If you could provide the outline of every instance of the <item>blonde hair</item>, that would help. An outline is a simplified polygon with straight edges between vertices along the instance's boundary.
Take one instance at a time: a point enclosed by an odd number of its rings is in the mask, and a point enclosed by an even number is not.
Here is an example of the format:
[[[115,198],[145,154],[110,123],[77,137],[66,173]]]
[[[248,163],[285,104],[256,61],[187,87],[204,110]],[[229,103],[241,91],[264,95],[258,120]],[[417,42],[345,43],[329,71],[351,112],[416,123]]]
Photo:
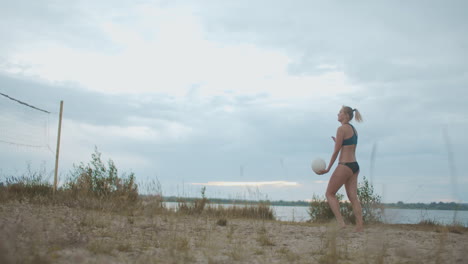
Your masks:
[[[363,120],[361,115],[358,109],[354,109],[348,106],[343,106],[342,108],[345,113],[349,115],[350,120],[352,120],[354,116],[354,111],[355,113],[355,120],[358,122],[362,122]]]

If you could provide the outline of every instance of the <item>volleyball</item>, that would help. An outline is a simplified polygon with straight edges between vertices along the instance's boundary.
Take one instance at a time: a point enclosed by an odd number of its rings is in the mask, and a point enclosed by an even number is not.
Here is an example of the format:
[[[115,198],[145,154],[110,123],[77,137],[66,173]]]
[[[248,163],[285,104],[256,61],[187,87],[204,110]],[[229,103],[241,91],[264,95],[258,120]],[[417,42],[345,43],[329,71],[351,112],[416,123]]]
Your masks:
[[[326,164],[324,160],[320,158],[316,158],[318,159],[313,160],[311,166],[313,171],[314,171],[317,175],[319,171],[327,169],[326,168]]]

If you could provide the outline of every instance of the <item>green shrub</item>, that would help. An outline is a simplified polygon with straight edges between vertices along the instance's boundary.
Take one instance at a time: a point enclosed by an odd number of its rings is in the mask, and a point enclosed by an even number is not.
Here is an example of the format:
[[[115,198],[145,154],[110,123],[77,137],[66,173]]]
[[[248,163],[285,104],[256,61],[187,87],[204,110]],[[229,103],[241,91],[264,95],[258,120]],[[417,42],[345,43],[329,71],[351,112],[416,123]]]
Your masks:
[[[359,184],[357,192],[362,208],[363,220],[366,223],[373,223],[380,222],[383,210],[383,207],[381,203],[381,197],[374,193],[373,187],[364,176],[363,178],[363,182]],[[327,222],[335,217],[325,197],[320,197],[313,194],[312,200],[310,203],[308,212],[312,222]],[[355,223],[355,219],[352,208],[352,205],[348,202],[343,202],[344,195],[338,193],[336,194],[340,207],[340,211],[345,221]]]
[[[383,211],[383,206],[381,200],[381,196],[374,193],[374,188],[368,181],[364,175],[363,182],[359,184],[357,194],[361,203],[363,214],[363,219],[365,223],[374,223],[381,222]]]
[[[91,162],[87,164],[81,163],[78,166],[74,165],[74,169],[70,172],[70,177],[62,190],[69,191],[75,196],[81,196],[103,198],[119,198],[123,200],[133,202],[138,199],[138,188],[135,182],[135,175],[131,172],[127,177],[124,173],[120,178],[118,175],[118,171],[113,161],[109,160],[106,166],[101,159],[101,154],[95,147],[95,151],[92,155]]]
[[[322,198],[314,194],[310,203],[308,212],[312,222],[327,222],[334,218],[334,214],[328,204],[326,198]],[[336,195],[340,203],[340,210],[344,218],[346,219],[345,215],[349,214],[348,213],[348,208],[346,203],[341,202],[344,196],[338,193]]]

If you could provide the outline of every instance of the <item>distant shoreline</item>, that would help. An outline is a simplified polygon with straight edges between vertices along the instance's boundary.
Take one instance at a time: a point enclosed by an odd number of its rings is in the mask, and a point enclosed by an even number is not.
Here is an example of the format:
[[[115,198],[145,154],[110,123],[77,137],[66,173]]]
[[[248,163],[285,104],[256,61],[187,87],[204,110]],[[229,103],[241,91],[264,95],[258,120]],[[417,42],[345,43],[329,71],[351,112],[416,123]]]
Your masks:
[[[382,203],[385,209],[414,209],[437,210],[449,210],[468,211],[468,203],[462,203],[458,204],[453,202],[447,203],[440,202],[424,203],[407,203],[399,202],[397,203]],[[299,206],[308,207],[310,204],[310,202],[304,201],[285,201],[281,200],[277,201],[261,200],[253,200],[233,199],[211,198],[207,198],[211,203],[218,204],[249,204],[268,203],[273,206]],[[180,200],[189,201],[194,201],[202,198],[188,197],[184,197],[168,196],[162,198],[166,202],[176,202]]]

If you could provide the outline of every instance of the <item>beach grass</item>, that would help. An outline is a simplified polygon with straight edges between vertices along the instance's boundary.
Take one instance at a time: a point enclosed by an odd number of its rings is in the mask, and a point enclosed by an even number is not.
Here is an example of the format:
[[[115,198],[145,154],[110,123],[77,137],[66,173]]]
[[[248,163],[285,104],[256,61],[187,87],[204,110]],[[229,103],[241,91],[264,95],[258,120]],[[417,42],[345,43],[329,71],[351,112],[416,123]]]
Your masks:
[[[353,233],[351,227],[342,231],[333,223],[304,223],[284,222],[258,217],[250,218],[248,214],[235,214],[225,208],[218,213],[201,213],[193,214],[157,206],[159,197],[145,197],[146,203],[139,202],[124,210],[115,210],[115,205],[106,206],[101,204],[113,202],[104,200],[94,201],[101,206],[84,207],[62,204],[54,198],[46,199],[26,199],[7,199],[0,202],[0,242],[0,263],[87,263],[94,261],[113,263],[455,263],[459,260],[466,262],[465,251],[468,246],[467,228],[457,226],[446,226],[435,223],[422,223],[415,225],[387,225],[383,224],[367,225],[364,233]],[[209,210],[222,208],[217,206]]]

